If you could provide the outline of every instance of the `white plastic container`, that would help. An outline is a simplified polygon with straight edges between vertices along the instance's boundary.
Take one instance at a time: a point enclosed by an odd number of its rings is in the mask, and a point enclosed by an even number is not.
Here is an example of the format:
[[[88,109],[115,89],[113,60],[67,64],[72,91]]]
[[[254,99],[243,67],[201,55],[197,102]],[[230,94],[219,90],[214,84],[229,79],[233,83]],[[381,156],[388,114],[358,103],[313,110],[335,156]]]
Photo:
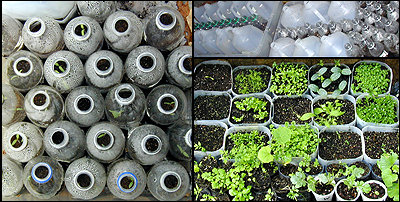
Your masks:
[[[240,53],[250,52],[254,50],[254,47],[257,47],[261,42],[263,36],[263,32],[259,29],[251,25],[246,25],[246,26],[234,28],[232,31],[233,35],[233,45]]]
[[[383,127],[371,126],[367,126],[362,129],[363,134],[367,132],[395,132],[399,133],[399,128]],[[363,152],[364,156],[365,157],[363,157],[366,162],[372,164],[376,164],[379,159],[373,159],[367,155],[365,149]],[[398,164],[399,162],[398,158],[395,163]],[[366,147],[365,148],[366,150]]]
[[[309,36],[309,37],[302,39],[297,39],[295,42],[295,48],[293,54],[294,57],[317,57],[320,50],[321,42],[319,38],[315,36]]]
[[[216,3],[218,6],[218,8],[216,12],[217,16],[222,19],[235,18],[235,17],[230,8],[231,7],[233,2],[223,1],[219,1]]]
[[[346,19],[350,19],[350,20],[354,19],[356,14],[356,10],[358,6],[358,3],[355,1],[331,1],[331,3],[328,11],[328,15],[332,21],[338,22],[341,20]]]
[[[216,34],[217,36],[216,41],[216,45],[224,54],[228,55],[232,54],[236,54],[240,53],[233,45],[232,41],[233,37],[233,30],[235,30],[231,27],[225,27],[227,28],[219,29],[215,29]]]
[[[304,7],[303,3],[299,2],[294,2],[296,3],[285,4],[285,6],[283,7],[280,21],[282,26],[286,28],[293,28],[301,26],[304,26],[304,21],[302,13]]]
[[[226,147],[228,135],[233,134],[231,133],[244,132],[250,132],[254,130],[256,130],[260,132],[266,133],[268,136],[269,140],[271,140],[272,136],[270,131],[267,127],[258,125],[256,126],[240,126],[232,127],[225,131],[224,138],[222,150],[224,151],[227,149],[225,149]]]
[[[221,20],[221,19],[217,14],[216,12],[218,8],[218,5],[215,3],[211,4],[206,4],[204,5],[205,11],[205,13],[208,13],[206,14],[212,18],[210,19],[217,21]]]
[[[223,53],[216,45],[217,36],[215,30],[217,29],[212,29],[210,30],[205,31],[198,33],[201,35],[202,39],[201,43],[204,48],[208,53],[215,54],[219,54]]]
[[[333,196],[335,192],[334,189],[328,194],[326,195],[322,195],[315,193],[317,192],[312,191],[312,192],[316,199],[316,201],[332,201]],[[333,185],[335,188],[336,183],[334,180],[333,183],[335,185]],[[314,178],[317,179],[318,179],[318,175],[317,177]]]
[[[203,46],[202,44],[203,36],[202,32],[207,32],[204,30],[198,30],[194,32],[194,53],[196,56],[201,55],[207,54],[208,52]]]
[[[269,19],[271,14],[273,13],[273,9],[275,2],[271,1],[249,1],[246,5],[247,9],[253,14],[259,15],[260,16],[265,19]]]
[[[322,159],[319,154],[319,151],[318,154],[318,161],[319,161],[321,165],[327,166],[328,164],[335,163],[343,162],[349,165],[353,163],[358,161],[362,161],[363,159],[365,148],[365,144],[364,137],[361,130],[354,126],[332,126],[329,128],[326,127],[322,129],[320,133],[327,132],[337,132],[335,131],[345,132],[358,133],[356,134],[360,135],[361,141],[361,146],[362,154],[358,157],[351,159],[346,159],[328,160]]]
[[[318,22],[328,23],[329,21],[328,10],[330,5],[330,1],[304,1],[304,7],[302,12],[302,16],[304,21],[304,23],[308,23],[312,25],[314,25]]]
[[[224,96],[229,97],[230,102],[229,106],[228,116],[225,118],[216,121],[220,121],[226,124],[228,124],[228,120],[231,108],[232,102],[231,103],[232,97],[228,92],[208,91],[199,90],[194,92],[194,95],[193,99],[195,100],[197,97],[202,96]]]
[[[269,56],[272,57],[289,57],[293,56],[294,51],[296,46],[295,47],[295,42],[292,38],[287,37],[283,38],[280,38],[270,44],[270,49],[271,47]]]
[[[231,75],[232,70],[232,66],[227,61],[215,60],[207,60],[209,61],[205,61],[200,63],[195,66],[194,71],[196,75],[196,70],[199,71],[198,68],[202,65],[225,65],[229,66],[231,70],[229,74]],[[230,86],[225,89],[227,89],[226,91],[222,91],[223,92],[225,92],[230,93],[232,88],[232,78],[230,79],[231,81]],[[218,92],[222,92],[220,91],[218,91]]]
[[[222,147],[219,149],[215,151],[208,151],[204,152],[200,151],[194,151],[194,159],[199,162],[204,156],[210,155],[214,157],[219,156],[221,151],[223,150],[223,144]],[[215,126],[219,126],[225,128],[225,135],[228,128],[228,126],[224,123],[220,121],[200,120],[202,121],[194,121],[194,125],[200,125]],[[197,134],[192,134],[195,135]]]
[[[274,104],[277,99],[284,98],[291,99],[300,97],[303,98],[310,100],[311,104],[310,107],[310,112],[312,112],[312,103],[313,99],[310,95],[306,94],[304,94],[300,96],[289,96],[285,95],[281,96],[275,96],[272,100],[272,101]],[[276,128],[280,126],[284,126],[284,124],[278,124],[273,121],[274,119],[275,109],[274,111],[275,105],[272,106],[272,112],[271,110],[272,115],[271,120],[272,123],[275,127]],[[313,116],[308,124],[313,125],[314,121],[313,120]]]
[[[350,43],[350,40],[348,36],[342,32],[336,32],[328,36],[322,36],[321,39],[321,45],[320,47],[318,56],[325,57],[347,57],[347,54],[345,49],[344,46],[346,43]]]
[[[365,196],[363,192],[361,190],[360,193],[361,191],[361,196],[364,202],[365,201],[385,201],[388,195],[387,187],[382,182],[375,180],[369,180],[364,183],[365,184],[369,183],[367,184],[375,183],[380,185],[385,191],[385,193],[383,197],[376,199],[371,199]]]
[[[336,183],[334,190],[335,192],[337,202],[338,201],[347,201],[349,200],[344,199],[340,197],[337,191],[337,188],[339,184],[343,183],[344,179],[341,180]],[[357,195],[355,199],[349,201],[352,201],[357,201],[357,200],[360,196],[362,191],[358,189],[357,190]]]
[[[252,15],[251,14],[247,8],[246,7],[246,2],[242,1],[234,1],[231,6],[231,8],[230,8],[232,12],[236,17],[248,16]]]

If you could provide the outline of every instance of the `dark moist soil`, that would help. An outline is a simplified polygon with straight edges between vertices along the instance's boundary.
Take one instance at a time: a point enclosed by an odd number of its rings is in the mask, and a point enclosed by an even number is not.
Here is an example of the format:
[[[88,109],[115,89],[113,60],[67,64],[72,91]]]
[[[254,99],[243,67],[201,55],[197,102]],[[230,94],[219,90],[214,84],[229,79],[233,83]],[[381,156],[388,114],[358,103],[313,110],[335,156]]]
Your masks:
[[[128,89],[121,89],[118,93],[118,94],[121,98],[125,98],[125,99],[130,97],[132,95],[132,91]]]
[[[333,174],[337,174],[340,169],[342,169],[344,173],[346,170],[347,169],[343,166],[339,164],[333,163],[334,164],[329,164],[326,169],[327,172]],[[337,178],[339,178],[344,175],[341,175]]]
[[[237,94],[242,94],[238,92],[241,88],[241,86],[238,80],[236,80],[237,75],[242,74],[246,75],[250,74],[250,71],[248,70],[254,70],[252,71],[260,72],[261,74],[262,81],[265,83],[265,88],[262,89],[262,90],[255,92],[250,92],[247,94],[253,93],[257,93],[265,91],[268,87],[269,81],[271,76],[271,72],[266,68],[254,68],[252,69],[242,69],[238,70],[233,73],[233,81],[234,79],[233,86],[233,91]]]
[[[278,166],[273,162],[269,163],[266,163],[262,164],[262,166],[266,171],[269,176],[273,176],[273,175],[277,174],[278,168]]]
[[[356,70],[360,65],[361,64],[357,65],[354,69],[353,74],[354,74],[353,78],[357,75]],[[358,86],[359,82],[357,82],[357,81],[353,79],[353,83],[351,84],[354,84],[355,87]],[[387,77],[385,78],[390,80],[390,76],[389,72],[386,76]],[[388,70],[383,66],[381,66],[380,69],[383,70]],[[384,91],[387,92],[387,91],[388,90]]]
[[[55,132],[52,136],[52,140],[55,144],[59,144],[64,140],[64,136],[62,132],[59,131]]]
[[[261,98],[260,100],[264,102],[267,102],[266,109],[265,111],[268,111],[268,116],[261,120],[254,118],[253,114],[254,115],[259,113],[258,112],[254,112],[254,109],[250,109],[249,111],[242,111],[238,109],[234,103],[234,102],[238,101],[242,101],[245,99],[235,99],[232,103],[231,111],[230,122],[234,124],[247,123],[264,123],[267,121],[268,121],[270,113],[271,113],[270,108],[271,103],[265,98]],[[237,122],[231,117],[235,117],[240,118],[243,114],[244,116],[244,117],[241,122]]]
[[[43,94],[37,94],[36,96],[35,94],[34,100],[34,104],[37,106],[41,106],[45,104],[46,100],[46,96]]]
[[[333,186],[329,184],[328,185],[324,184],[317,183],[315,189],[316,187],[316,193],[322,195],[326,195],[330,193],[334,190],[334,186]]]
[[[208,151],[215,151],[221,148],[222,147],[225,130],[225,128],[219,126],[207,125],[194,125],[193,132],[194,143],[196,144],[200,142],[202,147],[206,149]]]
[[[201,96],[197,97],[194,101],[194,110],[195,120],[220,120],[228,117],[229,115],[230,99],[228,96],[218,95],[209,95],[205,96]]]
[[[17,68],[16,68],[19,72],[24,73],[28,72],[30,68],[30,66],[29,62],[25,60],[22,60],[17,63]]]
[[[379,169],[378,164],[374,164],[373,166],[372,164],[372,170],[375,174],[376,175],[380,177],[381,177],[381,170]]]
[[[58,63],[59,65],[60,66],[54,65],[53,67],[55,72],[62,73],[66,70],[67,66],[66,62],[62,61],[57,61],[57,65]],[[63,67],[62,68],[64,70],[61,70],[61,69],[59,66]]]
[[[173,109],[174,109],[175,105],[175,103],[173,99],[170,97],[166,97],[161,100],[161,105],[162,109],[167,110],[165,111],[169,111]],[[172,103],[173,101],[174,103]]]
[[[360,162],[356,162],[350,165],[350,166],[352,165],[356,165],[357,168],[361,168],[364,169],[364,174],[363,172],[362,177],[368,174],[369,172],[369,168],[365,163],[358,161]]]
[[[338,103],[342,104],[341,108],[340,106],[340,111],[345,112],[344,114],[338,117],[337,118],[337,125],[339,125],[348,124],[355,120],[355,110],[354,105],[351,101],[338,99],[339,101]],[[335,106],[335,100],[337,99],[320,99],[322,100],[318,100],[313,106],[313,109],[318,108],[327,102],[332,102],[332,105]],[[328,114],[324,113],[320,113],[322,114],[317,115],[317,117],[322,117],[320,116],[324,115],[323,119],[324,118],[328,117]],[[318,123],[319,125],[323,125],[323,123]]]
[[[201,173],[196,173],[195,176],[196,176],[194,182],[195,180],[195,183],[199,188],[204,189],[211,187],[211,183],[210,182],[206,180],[201,177]]]
[[[75,33],[77,36],[84,36],[87,32],[88,29],[86,25],[83,25],[84,29],[84,34],[82,35],[82,30],[81,25],[78,25],[75,29]]]
[[[165,25],[170,25],[173,21],[173,17],[169,14],[165,14],[167,13],[163,14],[160,16],[160,22]]]
[[[124,20],[118,20],[115,25],[115,29],[119,32],[125,32],[128,28],[128,23]]]
[[[227,137],[225,145],[225,149],[226,151],[230,151],[234,146],[234,144],[230,137],[231,133]],[[263,142],[265,146],[266,145],[268,144],[269,138],[268,134],[263,132],[259,131],[259,135],[263,137],[264,138],[260,141],[262,142],[256,142],[256,144],[261,144],[259,143]],[[241,133],[250,133],[250,131],[238,131],[240,132],[232,133],[232,134]]]
[[[79,109],[83,111],[86,111],[90,109],[91,103],[89,99],[87,98],[83,98],[79,99],[77,104]]]
[[[316,167],[313,166],[313,162],[312,162],[310,167],[310,171],[308,172],[305,171],[306,174],[311,175],[316,175],[322,172],[323,167],[320,165]],[[305,169],[306,168],[302,169],[305,170]]]
[[[354,187],[351,189],[349,189],[343,182],[338,185],[337,191],[340,197],[341,197],[347,200],[355,199],[357,197],[357,193],[358,193],[356,188]]]
[[[361,137],[357,133],[347,132],[338,132],[338,134],[335,132],[323,132],[319,135],[322,141],[319,144],[319,153],[321,157],[325,160],[336,160],[356,158],[362,155],[362,150]]]
[[[19,148],[22,144],[23,142],[21,135],[13,146],[12,144],[16,138],[16,135],[13,135],[10,140],[10,144],[15,148]]]
[[[183,66],[185,70],[186,69],[188,71],[192,72],[193,67],[192,66],[192,59],[191,57],[189,58],[185,58],[183,62]]]
[[[245,175],[247,176],[244,178],[245,182],[245,186],[246,186],[250,185],[253,188],[260,191],[261,190],[268,190],[268,189],[270,186],[270,181],[271,179],[268,173],[264,173],[261,168],[258,168],[252,171],[252,176]],[[256,180],[256,182],[251,181],[254,177]]]
[[[135,182],[133,180],[133,183],[131,187],[129,187],[130,183],[132,182],[131,177],[127,177],[127,176],[123,178],[122,178],[121,182],[121,186],[125,189],[129,189],[135,186]]]
[[[104,71],[108,70],[108,69],[110,66],[110,62],[106,59],[102,59],[98,61],[97,64],[97,69],[100,69],[98,70]]]
[[[35,175],[40,179],[41,179],[45,178],[48,174],[49,173],[48,168],[47,168],[44,166],[39,166],[35,171]]]
[[[374,183],[370,183],[371,191],[368,193],[364,193],[365,196],[371,199],[376,199],[380,198],[384,196],[385,192],[384,188],[379,185],[380,184]],[[378,191],[379,193],[379,195],[375,195],[375,191]]]
[[[379,159],[382,154],[383,154],[383,150],[381,149],[385,149],[385,151],[390,151],[392,150],[399,155],[398,144],[399,146],[399,133],[393,132],[364,132],[363,135],[364,135],[365,143],[365,149],[367,156],[373,159]]]
[[[152,67],[154,62],[152,58],[149,56],[145,56],[140,59],[140,64],[144,69],[148,69]]]
[[[308,123],[312,120],[300,121],[299,117],[306,113],[311,113],[311,100],[304,98],[299,97],[297,98],[287,98],[283,97],[275,100],[273,104],[274,104],[274,115],[273,119],[274,123],[281,124],[285,124],[285,122],[289,122],[290,124],[293,120],[294,121],[298,124],[303,124]]]
[[[220,193],[220,191],[212,190],[211,191],[211,195],[215,197],[216,197],[216,201],[230,201],[229,195],[228,194],[224,192]]]
[[[258,190],[260,191],[252,189],[251,192],[252,196],[254,197],[253,200],[250,201],[265,201],[265,197],[268,192],[267,191],[269,190]],[[274,195],[272,197],[272,201],[276,201],[276,199]]]
[[[280,169],[280,171],[283,175],[288,176],[291,174],[297,173],[296,172],[298,168],[298,166],[289,163],[289,164],[281,166]]]
[[[202,64],[196,68],[194,79],[194,90],[220,91],[226,91],[230,89],[232,84],[231,77],[231,67],[227,65],[215,64]]]
[[[146,141],[145,145],[146,149],[151,152],[152,152],[156,151],[159,146],[159,145],[158,141],[154,138],[150,138]]]
[[[349,82],[349,79],[350,75],[341,75],[340,78],[334,81],[328,86],[325,88],[324,88],[328,93],[332,93],[334,90],[338,89],[340,82],[344,80],[348,82]],[[321,69],[322,67],[318,66],[313,68],[310,71],[310,83],[313,84],[317,85],[320,89],[322,86],[322,82],[318,79],[314,81],[311,81],[311,76],[313,75]],[[323,74],[324,79],[330,78],[331,74],[333,74],[330,70],[334,67],[332,66],[323,66],[326,67],[327,67],[327,71]],[[346,87],[341,93],[342,94],[348,90],[348,84]],[[343,66],[339,66],[339,68],[343,69],[345,67]]]
[[[107,134],[99,138],[98,136],[97,141],[97,143],[102,146],[104,147],[110,144],[111,139],[109,135],[110,134],[104,133]],[[102,133],[98,135],[104,134]]]
[[[32,33],[39,31],[41,27],[41,23],[39,21],[35,21],[37,22],[32,23],[29,28],[31,32],[34,32]]]
[[[218,167],[218,163],[216,159],[213,157],[209,156],[205,156],[199,163],[199,168],[201,173],[207,172],[211,172],[213,168],[217,168]]]
[[[82,174],[78,176],[77,181],[80,187],[81,186],[83,188],[88,187],[90,185],[91,181],[90,177],[89,176],[85,174]]]
[[[290,185],[290,182],[288,178],[283,178],[285,177],[278,175],[276,175],[272,177],[271,182],[271,188],[272,188],[274,192],[282,194],[283,193],[287,193],[289,192],[288,185]]]
[[[176,177],[172,175],[168,175],[165,179],[164,182],[167,188],[172,189],[176,187],[177,187],[178,183],[178,181],[177,177]]]

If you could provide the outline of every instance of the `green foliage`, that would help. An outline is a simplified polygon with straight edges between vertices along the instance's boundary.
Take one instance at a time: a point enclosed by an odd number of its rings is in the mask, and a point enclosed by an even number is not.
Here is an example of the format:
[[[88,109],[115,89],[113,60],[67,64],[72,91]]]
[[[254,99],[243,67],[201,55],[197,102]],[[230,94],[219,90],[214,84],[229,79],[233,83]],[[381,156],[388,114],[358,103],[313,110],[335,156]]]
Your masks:
[[[195,173],[200,172],[200,169],[198,164],[197,161],[194,161],[194,171]]]
[[[326,96],[328,93],[325,89],[321,88],[318,90],[318,94],[322,96]]]
[[[307,185],[306,180],[306,176],[304,172],[302,171],[298,171],[294,174],[289,174],[291,183],[293,184],[295,188],[300,188]]]
[[[399,201],[399,184],[398,180],[399,170],[399,165],[394,164],[397,159],[398,161],[398,156],[395,152],[391,151],[391,153],[384,152],[381,156],[380,160],[377,161],[378,166],[382,173],[382,179],[386,186],[388,191],[388,196],[394,200],[395,201]]]
[[[101,134],[96,138],[101,138],[107,134],[105,133],[103,133]]]
[[[256,119],[261,120],[268,118],[269,112],[268,114],[268,110],[266,107],[268,103],[258,98],[252,97],[248,97],[243,99],[241,100],[243,101],[235,101],[234,103],[236,107],[237,108],[242,111],[248,111],[252,110],[256,113],[259,113],[252,116]],[[243,117],[237,118],[235,116],[234,121],[238,120],[242,121]]]
[[[64,72],[65,71],[61,65],[60,65],[56,62],[55,64],[61,71],[61,73]],[[60,72],[59,72],[56,70],[54,71],[57,73],[59,73],[60,73]]]
[[[235,84],[237,85],[238,91],[241,94],[245,94],[261,92],[265,89],[266,89],[268,84],[266,82],[263,78],[266,73],[262,73],[256,70],[249,69],[248,72],[242,72],[238,74],[235,78]]]
[[[303,168],[306,172],[310,172],[311,170],[311,168],[316,168],[320,166],[319,162],[317,161],[319,160],[314,160],[313,164],[311,161],[311,157],[310,156],[306,156],[304,157],[303,157],[302,161],[299,162],[299,170],[303,170]]]
[[[207,75],[207,76],[204,77],[210,79],[213,81],[215,79],[212,77]]]
[[[273,201],[274,192],[273,192],[271,188],[269,188],[266,195],[265,196],[265,201]]]
[[[122,108],[120,111],[110,110],[109,110],[112,114],[114,118],[117,118],[121,116],[123,111]]]
[[[202,190],[196,183],[194,190],[195,200],[197,201],[198,200]]]
[[[363,172],[364,174],[364,170],[363,168],[359,168],[354,165],[351,166],[346,168],[346,170],[344,174],[344,175],[348,176],[343,181],[343,183],[350,189],[354,188],[355,187],[360,190],[361,190],[365,193],[367,193],[371,191],[371,188],[369,184],[362,181],[358,181],[355,179],[362,177]]]
[[[378,63],[366,64],[367,63],[362,63],[355,68],[355,73],[353,77],[353,82],[351,86],[352,90],[356,93],[369,93],[375,95],[382,94],[388,91],[390,80],[390,78],[387,78],[389,74],[389,71]]]
[[[270,146],[266,146],[264,147],[263,147],[259,150],[258,155],[258,159],[263,163],[268,163],[272,162],[274,158],[272,154],[271,153],[271,148]]]
[[[130,179],[131,181],[128,187],[131,188],[132,188],[134,181],[135,180],[131,177]]]
[[[195,144],[194,147],[196,151],[200,151],[204,152],[208,151],[200,144],[202,143],[199,142]]]
[[[358,99],[356,104],[357,104],[356,108],[357,114],[362,120],[367,122],[387,124],[392,124],[396,123],[397,115],[396,107],[397,103],[393,100],[391,96],[388,95],[383,97],[379,97],[367,96],[361,99]]]
[[[318,64],[321,68],[314,74],[311,77],[311,81],[316,81],[318,78],[321,82],[321,87],[317,86],[314,84],[310,84],[309,87],[311,91],[317,93],[322,96],[325,96],[329,93],[324,89],[327,87],[333,82],[339,79],[340,79],[341,75],[350,75],[352,71],[348,68],[344,67],[342,70],[340,67],[340,60],[335,60],[335,66],[330,69],[331,75],[330,73],[329,78],[326,79],[322,76],[327,72],[328,68],[327,67],[323,67],[323,63],[321,60]],[[344,79],[340,84],[337,90],[336,88],[332,93],[333,96],[337,96],[340,95],[341,91],[343,91],[347,85],[347,82],[343,83]]]
[[[271,79],[271,84],[270,91],[278,95],[299,95],[303,94],[307,87],[308,82],[307,77],[308,70],[304,64],[282,63],[278,65],[275,62],[273,65],[274,70]]]
[[[217,197],[215,197],[211,195],[207,194],[203,194],[201,199],[199,200],[202,201],[217,201]]]
[[[300,118],[300,120],[304,121],[310,119],[311,117],[315,117],[315,120],[318,124],[323,125],[330,127],[330,125],[337,125],[337,121],[338,117],[344,114],[346,112],[342,112],[341,109],[342,104],[338,102],[340,101],[335,99],[334,103],[329,101],[324,104],[320,105],[320,107],[314,109],[314,113],[309,113],[303,114]]]
[[[243,120],[244,116],[243,114],[242,116],[238,118],[234,116],[231,118],[237,122],[241,122]]]
[[[81,36],[84,36],[85,34],[85,29],[83,24],[80,25],[81,29]]]
[[[340,60],[334,60],[335,66],[336,67],[341,65],[340,62]]]

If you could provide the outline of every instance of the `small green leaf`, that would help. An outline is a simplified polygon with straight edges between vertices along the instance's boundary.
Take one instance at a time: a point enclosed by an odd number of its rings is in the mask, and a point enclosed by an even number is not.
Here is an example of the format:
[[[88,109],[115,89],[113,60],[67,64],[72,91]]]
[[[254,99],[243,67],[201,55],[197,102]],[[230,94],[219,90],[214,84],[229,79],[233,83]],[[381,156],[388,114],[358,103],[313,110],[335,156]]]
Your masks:
[[[114,118],[119,118],[117,117],[121,116],[122,112],[124,111],[122,109],[118,112],[119,111],[109,110],[112,114]]]
[[[273,155],[271,155],[271,147],[269,146],[264,146],[266,147],[262,147],[258,152],[258,156],[257,156],[259,160],[263,163],[269,163],[273,161]]]
[[[333,97],[336,97],[340,95],[341,91],[339,90],[334,90],[332,94]]]
[[[313,81],[317,80],[319,76],[317,72],[316,74],[314,74],[311,78],[312,82]]]
[[[131,188],[132,187],[134,182],[133,178],[131,178],[131,183],[129,184],[129,188]]]
[[[331,71],[333,73],[341,73],[341,69],[338,67],[336,66],[332,68]]]
[[[16,108],[16,112],[17,111],[23,110],[23,108]]]
[[[18,140],[20,136],[18,135],[20,134],[16,134],[16,139]]]
[[[338,73],[333,73],[330,77],[331,81],[335,81],[340,78],[341,75],[340,72]]]
[[[340,91],[343,91],[347,86],[347,81],[343,80],[339,85],[339,87],[338,87]]]
[[[321,88],[318,90],[318,94],[322,96],[326,96],[327,95],[327,91],[325,89]]]
[[[11,77],[10,80],[12,80],[18,77],[18,75],[15,75]]]
[[[310,84],[309,87],[310,90],[314,92],[318,92],[319,88],[318,86],[314,84]]]
[[[103,133],[99,135],[98,138],[101,138],[107,134],[105,133]]]
[[[333,116],[337,117],[342,115],[346,112],[342,112],[339,110],[334,110],[330,112],[330,115]]]
[[[14,146],[18,140],[19,139],[15,139],[12,143],[12,146]]]
[[[346,75],[350,75],[351,74],[351,70],[348,68],[344,69],[341,71],[341,74]]]
[[[324,82],[322,84],[322,88],[325,88],[330,85],[332,81],[329,79],[328,79],[324,80]]]
[[[321,108],[315,108],[314,110],[314,114],[317,115],[325,111]]]
[[[65,71],[62,66],[59,66],[59,68],[63,73]]]
[[[323,75],[327,70],[327,69],[328,68],[325,67],[321,68],[318,72],[319,75]]]
[[[300,120],[304,121],[309,119],[315,116],[315,114],[311,113],[307,113],[303,114],[300,118]]]

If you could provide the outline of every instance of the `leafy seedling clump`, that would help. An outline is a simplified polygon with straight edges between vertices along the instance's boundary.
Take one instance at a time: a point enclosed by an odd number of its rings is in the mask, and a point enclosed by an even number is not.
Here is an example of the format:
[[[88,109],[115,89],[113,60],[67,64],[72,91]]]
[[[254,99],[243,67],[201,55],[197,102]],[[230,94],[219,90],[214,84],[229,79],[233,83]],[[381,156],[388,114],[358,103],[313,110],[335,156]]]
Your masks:
[[[274,69],[271,78],[271,84],[270,91],[278,95],[302,95],[307,89],[307,84],[308,82],[307,77],[308,69],[306,65],[302,64],[284,63],[280,63],[278,66],[274,61],[273,66]]]
[[[391,96],[387,95],[388,96],[380,97],[368,96],[357,100],[357,107],[356,105],[357,114],[363,121],[368,122],[386,124],[393,124],[398,121],[397,112],[397,104],[395,100],[393,100]]]
[[[369,64],[365,63],[362,63],[355,67],[354,71],[353,82],[351,86],[354,93],[368,93],[374,95],[382,94],[387,92],[389,87],[390,81],[390,75],[388,70],[379,63],[373,63]]]
[[[268,82],[270,78],[271,73],[270,72],[267,68],[255,68],[253,69],[240,69],[234,72],[233,76],[234,80],[233,87],[233,91],[237,93],[238,94],[244,94],[257,93],[262,92],[266,90],[268,86]]]

